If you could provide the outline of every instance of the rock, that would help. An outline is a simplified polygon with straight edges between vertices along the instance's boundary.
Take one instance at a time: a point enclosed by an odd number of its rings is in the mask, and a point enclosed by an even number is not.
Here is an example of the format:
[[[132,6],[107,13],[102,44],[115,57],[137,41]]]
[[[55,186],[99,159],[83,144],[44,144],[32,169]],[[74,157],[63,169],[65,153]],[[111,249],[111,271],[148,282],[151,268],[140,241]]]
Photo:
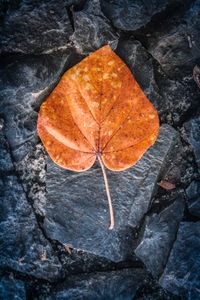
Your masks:
[[[138,290],[134,299],[135,300],[180,300],[180,298],[164,290],[157,282],[153,281],[151,283],[151,280],[147,286],[146,284]]]
[[[148,216],[145,217],[144,228],[144,233],[140,243],[135,250],[135,254],[141,259],[146,266],[148,270],[150,270],[153,276],[156,277],[162,272],[167,261],[168,256],[171,248],[176,237],[176,234],[178,230],[179,223],[183,216],[184,208],[185,204],[184,200],[183,195],[177,193],[177,200],[172,204],[159,213]]]
[[[198,114],[197,114],[195,118],[192,119],[186,123],[184,125],[186,132],[187,137],[189,142],[193,148],[199,172],[200,172],[200,113]]]
[[[69,39],[73,32],[72,27],[67,12],[64,1],[60,0],[59,3],[55,0],[43,0],[39,2],[35,0],[21,0],[15,5],[8,1],[7,5],[4,4],[4,13],[0,27],[1,40],[0,45],[0,53],[17,53],[32,54],[51,53],[60,50],[67,49],[69,46]]]
[[[4,166],[4,169],[0,176],[1,195],[0,196],[0,228],[1,226],[0,239],[1,246],[0,253],[0,262],[1,268],[5,269],[7,268],[48,280],[55,280],[61,276],[61,266],[58,259],[54,253],[50,243],[44,236],[39,227],[31,207],[28,203],[24,192],[15,174],[10,155],[7,151],[8,147],[1,130],[0,135],[1,142],[0,145],[0,158],[2,154],[6,154],[6,160],[9,164]]]
[[[137,164],[131,168],[125,171],[115,173],[107,170],[108,177],[113,203],[115,218],[115,226],[113,231],[108,230],[109,224],[109,214],[106,193],[101,170],[97,164],[91,169],[86,172],[80,173],[75,173],[61,168],[54,163],[49,159],[47,163],[46,186],[47,194],[46,215],[44,221],[44,228],[48,237],[59,241],[77,249],[82,249],[94,254],[105,257],[111,260],[116,261],[124,260],[133,250],[133,236],[132,227],[136,227],[139,223],[143,216],[147,211],[158,176],[168,151],[172,148],[177,136],[177,132],[169,126],[165,125],[160,128],[159,136],[156,143],[148,150]]]
[[[71,59],[71,51],[69,51],[65,54],[35,56],[34,58],[30,56],[15,58],[16,57],[4,58],[1,59],[0,84],[0,107],[1,113],[5,121],[5,133],[12,151],[12,154],[15,161],[20,161],[28,153],[34,149],[39,140],[37,132],[37,113],[41,104],[45,99],[57,83],[64,69],[70,60]]]
[[[115,1],[107,0],[101,0],[102,9],[104,13],[111,21],[114,26],[118,29],[126,31],[134,31],[139,29],[144,26],[150,22],[153,16],[163,11],[170,5],[174,4],[174,0],[165,0],[161,1],[157,0],[149,0],[145,2],[138,0],[134,1],[130,0],[113,0]],[[180,1],[175,1],[176,3]]]
[[[153,56],[160,64],[165,73],[170,77],[178,80],[183,81],[185,76],[192,75],[192,71],[194,67],[199,61],[200,57],[199,48],[199,43],[200,35],[199,31],[200,21],[198,15],[200,8],[200,0],[192,1],[188,1],[191,8],[184,13],[177,25],[177,16],[170,18],[169,19],[169,15],[164,22],[160,22],[160,26],[155,30],[151,32],[151,35],[148,39],[148,50]]]
[[[27,299],[26,297],[26,293],[24,284],[21,280],[15,279],[11,279],[7,277],[2,277],[0,283],[0,299],[9,300],[23,300]]]
[[[23,188],[27,195],[29,200],[33,205],[34,210],[37,215],[43,216],[45,215],[46,195],[46,184],[45,180],[46,172],[46,158],[47,154],[44,149],[43,145],[39,142],[34,150],[28,153],[24,158],[24,159],[17,163],[15,166],[18,173],[22,182]]]
[[[186,193],[188,197],[188,207],[189,211],[191,214],[196,216],[200,218],[200,181],[193,181],[186,190]]]
[[[177,237],[172,250],[167,264],[165,270],[160,279],[160,283],[163,288],[171,292],[176,295],[180,295],[181,299],[186,299],[190,300],[195,299],[199,299],[200,283],[200,259],[199,255],[200,247],[200,222],[192,223],[194,222],[182,222],[179,229]]]
[[[74,25],[74,33],[72,37],[72,40],[76,48],[78,53],[82,54],[87,55],[105,45],[109,44],[113,50],[117,47],[118,40],[118,36],[113,29],[111,25],[109,20],[104,16],[101,10],[99,0],[89,0],[86,4],[85,8],[81,11],[73,11]]]
[[[122,270],[108,272],[104,272],[84,274],[69,277],[63,282],[57,285],[55,289],[52,292],[50,296],[45,299],[50,300],[58,299],[62,300],[67,299],[78,299],[87,300],[91,299],[100,300],[104,299],[109,300],[117,300],[122,299],[131,300],[135,296],[136,292],[141,285],[146,283],[148,279],[143,270],[139,269],[126,269]]]
[[[142,45],[139,41],[125,40],[120,40],[116,52],[126,63],[132,72],[136,80],[146,95],[159,113],[160,121],[172,125],[176,125],[180,124],[187,114],[192,105],[198,101],[199,97],[199,90],[196,88],[192,78],[189,82],[181,82],[171,79],[165,75],[157,62]]]

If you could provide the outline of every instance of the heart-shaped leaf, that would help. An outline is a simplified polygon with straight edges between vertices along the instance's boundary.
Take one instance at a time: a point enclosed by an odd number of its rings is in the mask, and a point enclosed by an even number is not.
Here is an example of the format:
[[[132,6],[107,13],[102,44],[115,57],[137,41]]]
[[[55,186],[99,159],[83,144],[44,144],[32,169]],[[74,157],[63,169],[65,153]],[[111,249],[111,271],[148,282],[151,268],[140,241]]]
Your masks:
[[[89,169],[94,163],[97,157],[102,168],[108,197],[111,219],[110,230],[114,225],[114,221],[113,212],[107,180],[104,166],[113,171],[122,171],[134,165],[141,157],[144,153],[156,140],[159,129],[159,120],[156,111],[143,92],[135,80],[129,69],[121,59],[113,52],[109,46],[105,46],[90,55],[65,73],[56,87],[50,95],[42,105],[39,113],[38,124],[38,133],[47,151],[54,162],[64,168],[75,171],[83,171]]]

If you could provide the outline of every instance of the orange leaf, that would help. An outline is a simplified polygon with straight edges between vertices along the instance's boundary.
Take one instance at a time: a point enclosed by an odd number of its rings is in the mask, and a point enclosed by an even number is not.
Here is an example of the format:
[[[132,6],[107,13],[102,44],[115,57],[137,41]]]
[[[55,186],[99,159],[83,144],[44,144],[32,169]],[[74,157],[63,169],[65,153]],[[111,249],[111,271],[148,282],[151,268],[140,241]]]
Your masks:
[[[161,180],[158,184],[157,182],[158,185],[165,189],[170,190],[175,188],[176,186],[173,184],[165,180]]]
[[[90,168],[98,157],[103,172],[109,204],[111,219],[110,230],[114,225],[114,220],[112,207],[108,185],[104,166],[111,170],[116,171],[124,170],[134,165],[141,157],[144,153],[156,140],[159,129],[159,121],[158,116],[154,108],[138,85],[130,71],[123,61],[113,52],[109,46],[105,46],[90,55],[65,73],[56,87],[50,95],[42,105],[39,113],[38,124],[38,133],[47,151],[54,162],[64,168],[75,171],[83,171]]]

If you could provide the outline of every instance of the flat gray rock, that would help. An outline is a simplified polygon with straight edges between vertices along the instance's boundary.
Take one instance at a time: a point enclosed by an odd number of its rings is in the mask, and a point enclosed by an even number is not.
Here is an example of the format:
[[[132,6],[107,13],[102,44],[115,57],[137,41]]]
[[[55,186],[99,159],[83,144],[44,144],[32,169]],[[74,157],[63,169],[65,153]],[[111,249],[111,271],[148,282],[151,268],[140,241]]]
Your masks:
[[[21,161],[26,154],[33,150],[36,144],[39,140],[37,132],[37,122],[38,112],[41,104],[57,83],[61,76],[64,69],[71,58],[71,51],[69,51],[65,54],[47,55],[35,56],[34,58],[29,56],[16,58],[12,57],[8,58],[9,59],[2,58],[0,62],[1,66],[0,77],[0,106],[1,114],[5,121],[5,134],[8,140],[15,161]]]
[[[199,254],[200,252],[200,222],[192,223],[194,222],[182,222],[178,232],[177,238],[172,250],[167,264],[165,270],[160,279],[160,283],[162,287],[172,293],[181,297],[181,299],[196,300],[200,298],[200,258]]]
[[[85,172],[79,173],[72,172],[61,168],[52,162],[50,158],[47,162],[46,187],[47,192],[46,215],[44,221],[44,228],[46,233],[49,238],[57,240],[74,248],[82,249],[87,251],[107,258],[114,261],[124,260],[128,254],[132,253],[133,249],[133,240],[132,227],[136,227],[139,223],[143,216],[147,211],[159,173],[166,156],[176,139],[177,133],[172,127],[165,125],[160,128],[159,137],[154,145],[147,151],[139,162],[134,166],[123,172],[112,172],[107,170],[108,179],[113,203],[115,218],[115,226],[113,231],[108,230],[110,220],[107,200],[103,178],[100,167],[96,164],[89,170]]]
[[[196,216],[200,218],[200,181],[193,181],[186,190],[186,193],[188,197],[188,207],[189,211],[191,214]]]
[[[158,276],[163,270],[167,260],[171,248],[176,237],[176,234],[178,230],[179,223],[182,219],[185,205],[185,202],[183,197],[183,193],[177,193],[177,200],[172,204],[159,213],[148,216],[145,217],[144,228],[144,234],[142,239],[140,243],[134,251],[137,256],[143,261],[147,268],[151,272],[154,277]]]
[[[82,274],[70,277],[60,284],[58,284],[49,297],[46,298],[46,300],[52,300],[56,299],[63,300],[68,299],[73,300],[77,299],[86,300],[132,300],[135,295],[137,291],[142,285],[146,283],[148,278],[144,271],[140,269],[124,269],[119,271],[92,273],[86,274]]]
[[[10,3],[6,4],[2,7],[2,11],[4,11],[0,24],[0,32],[1,36],[0,47],[0,53],[15,53],[32,54],[51,53],[60,50],[66,49],[69,45],[69,39],[73,32],[71,24],[68,15],[64,0],[55,1],[57,0],[43,0],[39,1],[33,0],[20,0],[15,6]]]
[[[38,278],[42,278],[50,281],[60,277],[61,265],[54,253],[50,243],[43,235],[39,227],[30,205],[27,200],[21,185],[19,183],[14,171],[9,153],[7,152],[8,167],[3,170],[0,175],[0,187],[1,191],[0,198],[0,229],[1,227],[0,236],[0,264],[3,269],[10,268],[14,270],[34,276]],[[2,131],[0,131],[0,153],[4,153],[8,150],[8,146],[3,136]]]
[[[117,47],[119,37],[114,30],[110,22],[104,15],[101,10],[99,0],[89,0],[86,4],[85,8],[81,11],[73,12],[74,24],[74,33],[72,37],[72,40],[78,52],[78,53],[82,54],[87,55],[105,45],[109,44],[113,50]]]
[[[184,124],[185,129],[188,140],[192,147],[193,148],[199,172],[200,172],[200,114],[197,114],[196,117]]]
[[[118,29],[128,31],[134,31],[139,29],[144,26],[151,21],[152,16],[165,10],[168,5],[174,4],[174,0],[161,0],[163,1],[155,0],[150,0],[146,1],[138,0],[134,1],[130,0],[116,0],[112,1],[108,0],[101,0],[102,9],[105,14],[111,21],[114,26]]]
[[[14,279],[12,279],[4,276],[4,277],[1,278],[0,283],[0,299],[5,300],[26,300],[26,293],[24,283],[20,280],[12,278]]]

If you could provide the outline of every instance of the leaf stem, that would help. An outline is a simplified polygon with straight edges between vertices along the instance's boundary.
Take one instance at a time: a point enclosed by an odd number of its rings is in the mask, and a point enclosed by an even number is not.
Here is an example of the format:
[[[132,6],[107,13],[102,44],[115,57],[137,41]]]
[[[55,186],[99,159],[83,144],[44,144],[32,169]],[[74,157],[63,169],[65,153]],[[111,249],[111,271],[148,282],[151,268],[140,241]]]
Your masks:
[[[114,216],[112,204],[111,199],[109,187],[106,173],[104,164],[101,157],[101,154],[97,154],[98,159],[102,170],[105,184],[107,195],[109,207],[110,215],[110,225],[109,230],[112,230],[114,226]]]

